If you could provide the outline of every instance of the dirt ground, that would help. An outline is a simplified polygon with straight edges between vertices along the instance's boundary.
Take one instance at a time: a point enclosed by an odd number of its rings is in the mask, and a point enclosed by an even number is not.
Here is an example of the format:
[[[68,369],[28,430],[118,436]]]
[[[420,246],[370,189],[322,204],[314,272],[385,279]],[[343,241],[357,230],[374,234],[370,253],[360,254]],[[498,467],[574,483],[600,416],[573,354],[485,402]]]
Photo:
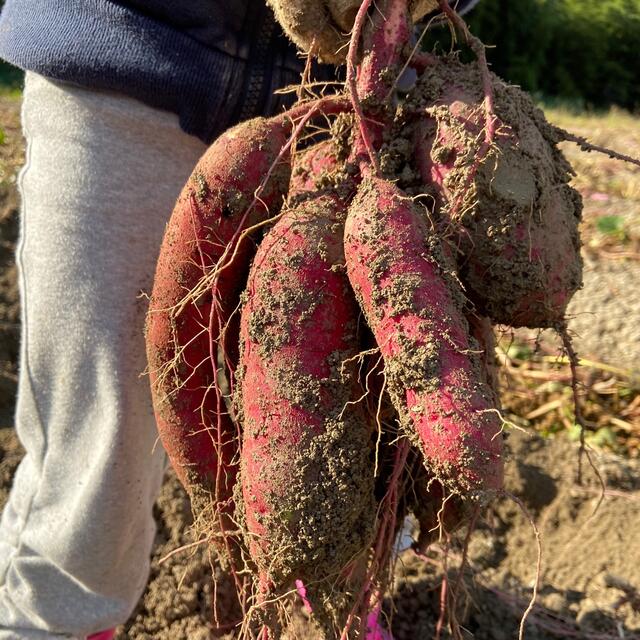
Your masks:
[[[577,293],[569,307],[570,327],[576,334],[576,347],[581,353],[612,365],[633,370],[637,377],[640,372],[640,290],[637,285],[640,275],[640,168],[598,154],[582,152],[575,144],[563,143],[562,148],[577,172],[575,185],[583,195],[585,205],[583,231],[585,265],[583,289]],[[640,156],[640,128],[636,117],[614,109],[605,117],[598,118],[583,114],[577,115],[564,111],[548,112],[548,116],[555,123],[598,144],[621,150],[636,158]]]
[[[596,462],[608,485],[603,503],[593,515],[601,493],[595,475],[587,468],[582,486],[576,485],[577,447],[561,439],[550,441],[516,431],[509,435],[510,459],[507,472],[507,489],[520,499],[540,529],[543,554],[538,603],[529,618],[525,637],[531,640],[574,638],[606,640],[640,638],[640,553],[636,532],[640,526],[640,465],[609,455],[600,455]],[[482,640],[510,640],[517,637],[520,620],[531,596],[536,570],[537,549],[532,525],[517,503],[505,499],[496,503],[484,516],[472,538],[457,607],[463,638]],[[130,622],[118,631],[118,640],[206,639],[214,625],[210,614],[213,597],[212,564],[205,549],[186,550],[159,566],[160,558],[191,541],[187,531],[190,521],[188,502],[176,479],[169,475],[155,509],[159,526],[149,587]],[[396,640],[426,640],[433,638],[439,614],[439,601],[443,570],[446,562],[450,584],[456,583],[461,557],[461,534],[448,549],[437,545],[422,559],[409,550],[402,554],[396,572],[396,585],[386,608]],[[219,576],[218,593],[221,611],[229,602],[230,585]],[[298,623],[296,638],[314,639],[314,631]],[[453,637],[446,631],[441,638]]]
[[[510,455],[507,472],[507,489],[522,502],[540,530],[543,551],[538,602],[528,619],[525,637],[531,640],[578,638],[598,640],[640,638],[640,546],[636,532],[640,529],[640,463],[600,452],[593,458],[608,486],[601,505],[594,511],[601,496],[600,485],[585,461],[582,485],[576,482],[578,457],[576,445],[561,437],[550,440],[513,430],[508,437]],[[392,596],[384,607],[396,640],[426,640],[433,637],[439,615],[442,578],[447,575],[450,597],[456,593],[460,637],[482,640],[506,640],[518,637],[518,626],[535,585],[537,546],[532,524],[515,501],[504,499],[495,503],[483,516],[471,539],[463,579],[458,580],[463,532],[448,544],[434,545],[424,558],[406,550],[400,557]],[[131,618],[117,633],[118,640],[206,640],[215,626],[211,614],[214,596],[227,616],[217,624],[232,625],[237,619],[229,583],[203,546],[175,551],[192,541],[189,531],[191,520],[188,500],[172,474],[168,475],[154,509],[158,527],[148,588]],[[17,198],[15,192],[15,173],[23,158],[18,119],[19,101],[2,97],[0,101],[0,120],[5,140],[0,146],[0,504],[4,504],[21,451],[12,427],[16,376],[17,336],[19,318],[13,254],[17,231]],[[297,636],[313,639],[313,632],[300,623]],[[225,638],[234,638],[231,625]],[[441,638],[453,637],[446,628]]]

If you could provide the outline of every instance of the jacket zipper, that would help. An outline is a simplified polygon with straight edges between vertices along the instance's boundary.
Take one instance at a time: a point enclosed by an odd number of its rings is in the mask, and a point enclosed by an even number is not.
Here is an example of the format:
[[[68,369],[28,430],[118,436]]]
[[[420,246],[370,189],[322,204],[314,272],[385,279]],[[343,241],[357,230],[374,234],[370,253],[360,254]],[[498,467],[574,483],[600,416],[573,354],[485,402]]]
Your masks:
[[[248,72],[248,78],[243,96],[243,100],[240,111],[239,120],[241,121],[261,114],[264,108],[264,99],[265,85],[270,85],[272,79],[266,77],[272,73],[273,62],[272,58],[273,54],[270,50],[276,25],[271,16],[264,16],[253,44],[250,49],[249,58],[247,62]]]

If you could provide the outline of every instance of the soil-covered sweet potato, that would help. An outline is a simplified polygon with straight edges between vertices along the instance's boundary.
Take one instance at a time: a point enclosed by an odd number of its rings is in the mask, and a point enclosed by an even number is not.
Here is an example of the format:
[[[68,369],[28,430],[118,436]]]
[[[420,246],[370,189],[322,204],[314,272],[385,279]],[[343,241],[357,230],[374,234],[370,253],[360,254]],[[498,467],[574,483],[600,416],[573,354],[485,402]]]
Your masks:
[[[268,0],[278,21],[291,40],[305,53],[310,53],[321,61],[334,64],[343,64],[346,58],[350,35],[357,13],[363,0]],[[408,4],[411,17],[416,21],[437,8],[437,0],[403,0],[405,15]],[[376,4],[372,3],[370,13],[375,21],[375,14],[385,13],[384,2]]]
[[[424,468],[416,468],[415,464],[410,475],[411,479],[407,489],[407,502],[417,521],[419,529],[415,541],[415,548],[424,551],[431,543],[442,538],[442,533],[450,533],[464,522],[469,513],[469,504],[459,495],[448,492],[439,481]],[[500,407],[495,355],[495,339],[492,327],[488,319],[468,313],[466,317],[469,327],[469,344],[477,356],[479,376],[496,409]]]
[[[427,191],[434,195],[442,220],[451,222],[460,250],[460,276],[469,295],[480,311],[496,322],[513,326],[552,327],[562,321],[568,301],[581,284],[582,274],[578,228],[582,207],[579,194],[568,185],[572,169],[557,147],[558,136],[526,93],[491,76],[496,120],[493,139],[485,154],[481,149],[486,137],[485,95],[478,64],[461,64],[455,57],[433,57],[420,79],[412,97],[412,106],[425,113],[417,139],[416,160]]]
[[[228,508],[237,467],[238,431],[229,416],[224,401],[216,390],[216,373],[221,337],[237,304],[251,258],[251,241],[237,242],[241,230],[278,212],[289,182],[290,160],[286,158],[275,166],[261,194],[248,215],[256,190],[260,186],[288,138],[290,126],[281,118],[272,120],[254,119],[231,129],[214,142],[199,161],[178,199],[166,230],[157,266],[146,327],[146,341],[153,400],[160,437],[178,476],[190,493],[197,512],[219,505]],[[226,250],[229,265],[216,281],[215,301],[211,287],[198,291],[203,278],[217,266]],[[234,350],[230,339],[229,350]]]
[[[353,26],[354,19],[363,0],[326,0],[326,2],[332,17],[345,33],[350,31]],[[411,16],[416,22],[422,18],[427,14],[437,9],[438,5],[437,0],[411,0],[409,3]]]
[[[298,153],[295,158],[291,176],[289,191],[289,198],[305,194],[309,195],[332,184],[334,175],[340,168],[341,163],[339,161],[333,139],[326,139]]]
[[[451,492],[468,499],[484,499],[502,485],[502,459],[501,424],[492,390],[483,378],[477,344],[469,338],[469,327],[463,312],[464,301],[459,286],[452,277],[453,266],[436,235],[429,229],[422,211],[393,184],[381,178],[367,176],[350,206],[345,231],[345,255],[349,279],[383,356],[388,389],[405,431],[421,449],[428,470]]]
[[[325,3],[320,0],[267,0],[273,10],[278,21],[286,33],[302,52],[311,54],[323,62],[334,64],[340,64],[344,62],[348,43],[347,31],[335,22]]]
[[[294,579],[304,580],[310,600],[328,586],[327,579],[336,580],[342,569],[366,549],[374,521],[372,446],[373,430],[362,403],[351,403],[363,393],[357,379],[358,327],[358,308],[345,273],[342,240],[345,206],[332,194],[320,191],[315,197],[303,200],[287,211],[259,246],[249,278],[241,318],[241,352],[237,403],[243,427],[240,496],[236,499],[250,557],[257,567],[262,595],[290,587]]]

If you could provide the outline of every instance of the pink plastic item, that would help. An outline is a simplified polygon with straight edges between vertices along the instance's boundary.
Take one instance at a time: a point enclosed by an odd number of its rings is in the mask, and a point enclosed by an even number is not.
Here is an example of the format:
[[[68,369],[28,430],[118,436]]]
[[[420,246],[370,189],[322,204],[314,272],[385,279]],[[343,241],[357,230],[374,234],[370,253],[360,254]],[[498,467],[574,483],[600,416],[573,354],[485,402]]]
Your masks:
[[[369,614],[367,618],[367,625],[366,640],[394,640],[392,634],[383,627],[380,622],[379,617],[380,610],[377,608]]]
[[[295,583],[297,591],[303,603],[303,605],[306,611],[311,614],[313,611],[311,604],[307,597],[307,593],[306,588],[302,580],[296,579]]]
[[[91,635],[87,637],[87,640],[112,640],[115,634],[115,629],[112,629],[100,632]]]

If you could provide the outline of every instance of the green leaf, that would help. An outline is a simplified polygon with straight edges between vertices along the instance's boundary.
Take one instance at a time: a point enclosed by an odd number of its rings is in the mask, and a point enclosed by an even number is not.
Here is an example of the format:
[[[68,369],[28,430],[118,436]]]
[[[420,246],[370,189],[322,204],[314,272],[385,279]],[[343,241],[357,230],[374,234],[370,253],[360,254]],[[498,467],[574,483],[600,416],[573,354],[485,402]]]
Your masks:
[[[1,126],[0,129],[0,145],[6,144],[5,143],[6,137],[4,129]]]
[[[563,431],[564,429],[564,424],[557,422],[552,422],[548,427],[544,428],[539,432],[543,437],[548,438]],[[570,439],[572,434],[569,434]]]
[[[510,344],[507,350],[508,357],[513,359],[520,360],[530,360],[532,357],[534,352],[529,345],[513,342],[515,343]]]
[[[598,218],[596,224],[598,231],[607,235],[614,236],[618,236],[624,233],[624,221],[621,216],[613,215],[606,216],[602,216]]]
[[[615,435],[611,428],[607,427],[602,427],[589,437],[589,441],[595,446],[601,447],[606,446],[613,448],[615,448],[616,444],[617,444]]]
[[[585,439],[590,445],[602,448],[603,447],[609,447],[615,449],[617,445],[616,437],[614,431],[609,427],[603,427],[594,432],[588,431],[585,434]],[[578,424],[573,424],[571,428],[568,431],[568,436],[571,441],[579,441],[581,429]]]
[[[581,429],[580,425],[574,423],[568,431],[568,435],[569,439],[573,441],[577,441],[580,440],[581,430]]]

